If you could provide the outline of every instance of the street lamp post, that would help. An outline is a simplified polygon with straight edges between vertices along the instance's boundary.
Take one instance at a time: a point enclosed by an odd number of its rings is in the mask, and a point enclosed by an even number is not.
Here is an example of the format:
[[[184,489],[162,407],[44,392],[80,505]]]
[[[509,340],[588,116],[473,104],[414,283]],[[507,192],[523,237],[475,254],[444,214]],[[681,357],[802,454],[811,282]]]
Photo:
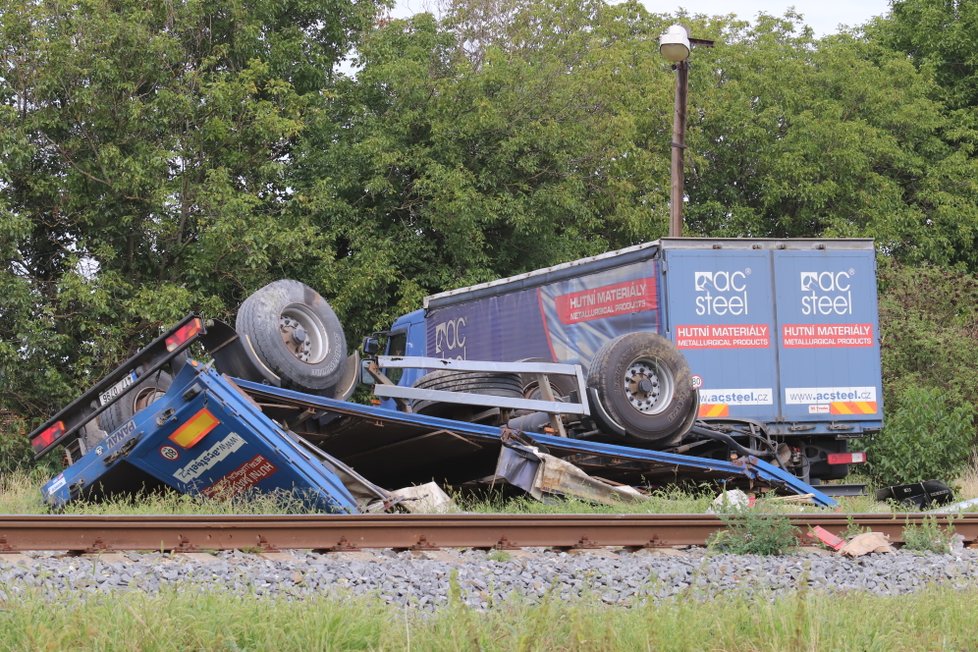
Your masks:
[[[673,137],[671,151],[670,234],[671,238],[681,236],[683,223],[682,211],[684,191],[684,173],[683,164],[685,144],[685,132],[687,108],[688,74],[688,56],[693,45],[713,46],[714,42],[710,40],[690,38],[685,27],[678,25],[672,25],[660,37],[660,52],[667,60],[672,61],[677,72],[674,110]]]

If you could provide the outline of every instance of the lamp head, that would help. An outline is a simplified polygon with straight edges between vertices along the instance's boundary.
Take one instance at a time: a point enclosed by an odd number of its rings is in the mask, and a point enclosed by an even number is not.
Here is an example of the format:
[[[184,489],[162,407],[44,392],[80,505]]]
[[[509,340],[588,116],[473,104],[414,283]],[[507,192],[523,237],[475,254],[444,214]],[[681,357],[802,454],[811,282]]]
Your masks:
[[[689,56],[690,50],[690,43],[687,30],[681,25],[676,24],[669,27],[660,37],[660,53],[668,60],[674,63],[682,62]]]

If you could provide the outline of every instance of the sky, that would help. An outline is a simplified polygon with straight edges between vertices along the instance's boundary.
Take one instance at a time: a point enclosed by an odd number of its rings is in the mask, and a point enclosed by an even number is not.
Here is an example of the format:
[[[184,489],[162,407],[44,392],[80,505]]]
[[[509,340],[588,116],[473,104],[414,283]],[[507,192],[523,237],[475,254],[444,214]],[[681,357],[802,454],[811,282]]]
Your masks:
[[[889,9],[889,0],[798,0],[794,2],[780,2],[773,0],[642,0],[653,13],[672,13],[682,8],[691,14],[724,15],[732,13],[743,19],[751,20],[760,12],[781,16],[791,6],[804,16],[804,21],[814,29],[816,36],[822,36],[836,32],[840,24],[851,26],[861,25],[873,17],[887,13]],[[393,16],[404,17],[420,11],[432,11],[436,13],[437,0],[398,0]]]

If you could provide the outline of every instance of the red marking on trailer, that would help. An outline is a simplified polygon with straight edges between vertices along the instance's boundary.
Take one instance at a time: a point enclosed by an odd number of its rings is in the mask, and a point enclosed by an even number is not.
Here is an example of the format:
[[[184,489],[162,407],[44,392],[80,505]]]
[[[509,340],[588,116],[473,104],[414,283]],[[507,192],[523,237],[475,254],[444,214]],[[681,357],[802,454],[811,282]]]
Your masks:
[[[870,347],[874,346],[875,340],[873,333],[873,325],[869,323],[849,323],[845,324],[783,324],[782,329],[782,343],[785,348],[849,348]]]
[[[766,348],[770,347],[770,327],[766,324],[707,324],[703,325],[677,325],[676,330],[676,346],[681,349],[733,349]]]
[[[656,292],[655,279],[647,277],[556,296],[555,302],[559,319],[563,324],[571,324],[645,311],[656,310],[658,306]]]
[[[225,498],[232,497],[252,487],[262,480],[268,478],[277,471],[277,467],[267,460],[263,455],[259,454],[229,473],[209,487],[202,490],[203,494],[209,497],[219,496]]]

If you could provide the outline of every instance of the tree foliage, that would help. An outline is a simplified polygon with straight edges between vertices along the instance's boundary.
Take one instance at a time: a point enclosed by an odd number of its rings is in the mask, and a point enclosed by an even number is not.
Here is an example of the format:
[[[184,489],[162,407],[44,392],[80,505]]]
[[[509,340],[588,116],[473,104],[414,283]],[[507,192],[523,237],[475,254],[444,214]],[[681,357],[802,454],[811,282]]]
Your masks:
[[[333,253],[302,213],[291,210],[290,159],[306,121],[330,86],[334,68],[372,19],[376,6],[368,2],[248,1],[192,0],[151,3],[128,0],[83,0],[72,4],[26,0],[1,0],[0,5],[0,153],[0,252],[3,256],[0,359],[4,389],[0,405],[32,417],[46,414],[171,322],[194,308],[221,318],[248,292],[279,275],[323,279]]]

